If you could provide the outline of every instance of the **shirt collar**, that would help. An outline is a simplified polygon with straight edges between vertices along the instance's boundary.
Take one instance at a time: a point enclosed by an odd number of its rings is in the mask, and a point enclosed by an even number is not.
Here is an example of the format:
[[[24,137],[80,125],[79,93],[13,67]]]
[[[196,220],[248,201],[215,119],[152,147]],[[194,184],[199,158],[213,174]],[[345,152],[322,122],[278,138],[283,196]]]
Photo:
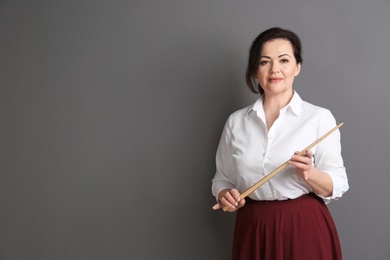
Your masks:
[[[292,98],[288,104],[283,108],[281,109],[286,109],[290,108],[293,113],[298,116],[300,114],[302,106],[302,103],[303,101],[299,95],[295,90]],[[259,98],[258,98],[254,104],[247,109],[246,115],[247,115],[252,111],[257,111],[255,112],[264,111],[263,105],[263,101],[264,95],[263,95]]]

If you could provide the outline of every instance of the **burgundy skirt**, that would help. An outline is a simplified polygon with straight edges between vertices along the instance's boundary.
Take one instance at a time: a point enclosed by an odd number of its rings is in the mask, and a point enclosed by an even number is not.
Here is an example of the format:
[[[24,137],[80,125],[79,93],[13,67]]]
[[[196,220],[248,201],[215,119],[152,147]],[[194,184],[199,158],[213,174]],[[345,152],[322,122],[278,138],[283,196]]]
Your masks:
[[[232,259],[235,260],[341,260],[342,256],[340,244],[336,228],[332,218],[328,209],[321,198],[313,194],[308,194],[292,200],[276,201],[256,201],[246,198],[246,205],[237,211],[234,233]]]

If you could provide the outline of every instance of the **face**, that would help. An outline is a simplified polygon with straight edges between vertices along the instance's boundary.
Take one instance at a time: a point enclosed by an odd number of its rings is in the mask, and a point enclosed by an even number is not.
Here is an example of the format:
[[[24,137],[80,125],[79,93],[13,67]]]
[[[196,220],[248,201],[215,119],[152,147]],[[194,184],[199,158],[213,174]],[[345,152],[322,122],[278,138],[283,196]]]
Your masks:
[[[260,60],[258,70],[256,74],[256,78],[263,89],[266,95],[275,95],[284,94],[288,95],[292,94],[292,87],[294,79],[300,72],[301,64],[297,64],[291,43],[287,40],[283,39],[275,39],[264,43],[260,57]]]

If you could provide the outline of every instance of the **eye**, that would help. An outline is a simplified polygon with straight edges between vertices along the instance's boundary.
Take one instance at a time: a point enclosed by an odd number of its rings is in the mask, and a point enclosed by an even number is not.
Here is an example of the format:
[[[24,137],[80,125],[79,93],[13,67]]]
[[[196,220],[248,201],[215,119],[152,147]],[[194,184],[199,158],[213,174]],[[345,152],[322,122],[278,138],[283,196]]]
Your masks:
[[[269,62],[268,60],[262,60],[261,62],[260,60],[260,65],[263,66],[270,63]]]
[[[284,63],[288,63],[290,61],[287,59],[283,59],[279,62]]]

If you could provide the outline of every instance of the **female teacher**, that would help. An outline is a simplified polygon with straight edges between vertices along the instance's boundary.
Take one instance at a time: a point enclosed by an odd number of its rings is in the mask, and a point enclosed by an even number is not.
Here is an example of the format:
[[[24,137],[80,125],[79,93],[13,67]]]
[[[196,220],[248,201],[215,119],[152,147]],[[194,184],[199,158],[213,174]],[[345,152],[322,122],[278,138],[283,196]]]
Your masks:
[[[255,103],[232,114],[225,124],[216,155],[216,174],[212,181],[212,191],[218,202],[212,209],[216,210],[227,206],[230,212],[236,212],[236,217],[233,242],[232,259],[249,260],[323,260],[342,259],[341,247],[334,222],[326,205],[333,199],[338,199],[349,189],[347,177],[341,154],[340,134],[338,130],[301,156],[297,151],[307,146],[337,125],[336,121],[329,110],[303,101],[293,87],[294,78],[299,75],[302,66],[301,45],[299,37],[291,31],[279,28],[271,28],[261,33],[252,43],[246,74],[246,82],[251,91],[260,95]],[[240,194],[289,159],[289,167],[249,195],[246,199],[240,200]]]

